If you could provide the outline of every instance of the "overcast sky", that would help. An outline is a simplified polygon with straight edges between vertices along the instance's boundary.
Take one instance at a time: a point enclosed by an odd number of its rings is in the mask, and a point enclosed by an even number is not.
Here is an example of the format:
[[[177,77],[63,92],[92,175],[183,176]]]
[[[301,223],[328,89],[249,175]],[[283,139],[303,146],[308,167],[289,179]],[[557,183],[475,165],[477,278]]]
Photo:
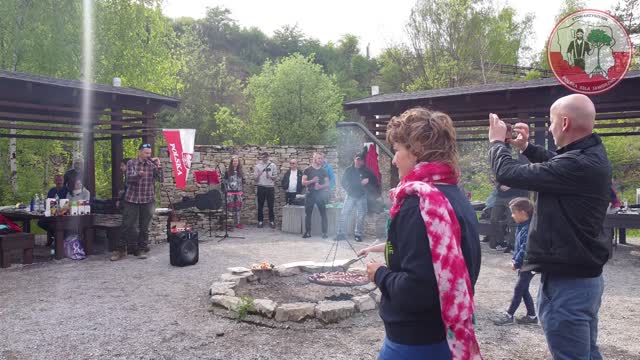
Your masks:
[[[297,0],[164,0],[164,13],[171,17],[186,17],[204,18],[207,7],[223,6],[231,10],[233,18],[243,27],[255,26],[270,35],[277,29],[286,24],[297,25],[306,35],[318,39],[324,43],[337,40],[343,35],[349,33],[359,36],[363,50],[368,43],[373,56],[377,55],[387,46],[406,40],[404,26],[416,0],[329,0],[319,1]],[[536,50],[541,50],[554,26],[554,17],[558,13],[562,0],[521,0],[501,1],[497,3],[507,3],[515,7],[520,15],[530,12],[535,14],[534,30],[535,36],[533,44]],[[588,7],[594,9],[609,10],[618,0],[586,0]]]

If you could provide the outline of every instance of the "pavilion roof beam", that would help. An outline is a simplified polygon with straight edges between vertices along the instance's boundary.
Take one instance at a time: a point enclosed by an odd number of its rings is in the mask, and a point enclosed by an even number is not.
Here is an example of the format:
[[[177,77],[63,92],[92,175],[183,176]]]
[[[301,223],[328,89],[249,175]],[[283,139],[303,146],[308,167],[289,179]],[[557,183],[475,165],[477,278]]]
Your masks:
[[[21,124],[10,124],[0,123],[0,128],[5,129],[27,130],[51,132],[80,133],[84,132],[83,128],[79,127],[48,126],[27,125]],[[122,130],[100,129],[94,128],[90,130],[91,133],[102,134],[117,134],[128,135],[154,133],[154,129],[149,129],[141,130],[137,129],[131,130],[124,129]]]
[[[13,121],[18,121],[33,122],[46,123],[69,124],[81,124],[81,119],[62,116],[48,115],[26,114],[7,112],[0,111],[0,119],[5,119]],[[94,119],[92,122],[93,125],[109,125],[113,124],[122,125],[128,125],[145,126],[141,123],[136,123],[133,121],[129,121],[113,120],[117,122]],[[144,119],[134,120],[137,121],[141,121]]]
[[[3,107],[20,109],[37,110],[41,110],[47,112],[58,112],[75,113],[80,114],[82,111],[80,107],[68,106],[62,106],[46,105],[30,103],[18,102],[14,101],[0,100],[0,109]],[[141,119],[153,116],[152,114],[146,115],[142,114],[140,110],[127,110],[114,112],[107,109],[103,109],[97,106],[90,114],[93,116],[99,116],[104,115],[109,116],[113,115],[126,117],[130,116],[134,116]]]
[[[6,138],[29,139],[50,140],[73,141],[80,141],[82,137],[60,136],[40,135],[18,134],[8,134],[0,133],[0,138]]]

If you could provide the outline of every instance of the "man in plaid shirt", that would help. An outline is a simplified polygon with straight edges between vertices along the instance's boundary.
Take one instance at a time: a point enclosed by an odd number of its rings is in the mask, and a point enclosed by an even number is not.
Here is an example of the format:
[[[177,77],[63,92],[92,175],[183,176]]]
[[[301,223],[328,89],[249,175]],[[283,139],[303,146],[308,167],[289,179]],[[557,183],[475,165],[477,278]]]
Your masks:
[[[145,259],[149,250],[147,246],[149,227],[154,212],[155,194],[155,181],[162,181],[162,168],[158,158],[151,158],[152,153],[151,144],[143,144],[139,147],[138,158],[129,160],[126,165],[126,177],[127,187],[122,206],[123,230],[116,249],[111,258],[112,262],[126,257],[126,247],[129,239],[136,244],[134,255],[141,259]]]

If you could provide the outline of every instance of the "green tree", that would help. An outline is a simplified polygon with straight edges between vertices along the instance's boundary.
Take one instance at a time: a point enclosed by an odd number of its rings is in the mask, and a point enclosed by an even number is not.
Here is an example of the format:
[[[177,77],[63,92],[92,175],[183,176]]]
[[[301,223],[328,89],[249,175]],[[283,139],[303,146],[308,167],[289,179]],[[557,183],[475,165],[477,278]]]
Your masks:
[[[110,84],[113,77],[122,77],[124,85],[166,94],[173,95],[180,91],[180,79],[177,75],[182,65],[182,52],[176,48],[176,37],[172,27],[172,21],[163,16],[160,10],[161,0],[96,0],[95,21],[95,81]],[[75,79],[80,78],[82,13],[81,0],[2,0],[0,4],[0,67],[9,70],[34,73],[60,78]],[[4,184],[9,183],[12,171],[10,163],[14,162],[16,178],[16,192],[10,196],[15,200],[27,201],[35,192],[41,192],[51,186],[52,174],[67,167],[73,153],[79,150],[75,142],[46,140],[46,147],[39,141],[22,139],[12,140],[1,138],[0,144],[3,148],[10,148],[12,143],[17,145],[6,155],[0,156],[0,173]],[[110,151],[108,142],[96,142],[96,179],[98,195],[110,195]],[[54,169],[52,158],[62,158],[64,165]],[[127,141],[125,151],[130,151],[135,146],[133,141]],[[36,132],[22,131],[22,133],[40,134]],[[1,191],[7,196],[11,192]]]
[[[250,78],[246,90],[249,106],[249,120],[246,128],[248,142],[260,144],[318,144],[328,140],[332,135],[335,125],[342,117],[342,98],[334,79],[324,73],[321,66],[313,63],[313,58],[295,54],[276,63],[266,62],[261,73]]]
[[[620,0],[612,10],[612,12],[617,19],[623,24],[632,40],[636,45],[634,49],[633,63],[631,64],[631,68],[635,70],[640,69],[640,46],[637,45],[640,40],[640,0]]]
[[[207,14],[204,20],[199,23],[199,29],[206,40],[208,46],[211,50],[220,52],[225,51],[229,51],[232,47],[233,36],[238,32],[240,28],[236,21],[231,18],[231,12],[229,9],[218,6],[207,9]]]
[[[406,91],[414,81],[417,70],[417,65],[415,59],[412,55],[410,49],[403,45],[386,48],[377,58],[379,68],[375,82],[379,85],[381,93],[390,93]]]
[[[598,50],[597,55],[597,65],[594,69],[591,74],[594,75],[598,75],[607,76],[607,72],[602,69],[600,62],[600,51],[603,46],[610,46],[613,39],[606,32],[601,29],[594,29],[589,32],[587,37],[587,41],[589,41],[593,47],[594,47]]]
[[[11,71],[30,72],[51,76],[76,78],[79,74],[80,38],[79,32],[81,16],[79,2],[72,0],[55,0],[45,1],[23,0],[2,0],[0,4],[0,68]],[[35,178],[40,185],[34,192],[42,186],[42,172],[38,173],[32,166],[24,166],[27,160],[19,154],[29,154],[38,153],[45,156],[40,150],[40,142],[12,138],[0,140],[1,147],[8,150],[6,158],[0,162],[0,172],[3,176],[3,183],[11,186],[3,192],[6,199],[19,200],[27,192],[31,192],[28,188]],[[59,149],[59,142],[53,142],[49,149]],[[16,130],[10,129],[9,134],[17,134]],[[50,16],[58,12],[61,16]]]
[[[292,25],[285,25],[278,29],[274,31],[273,39],[278,47],[279,46],[281,51],[280,56],[287,56],[296,53],[300,53],[304,45],[306,38],[304,34],[297,25],[290,26]]]
[[[531,70],[527,72],[525,76],[525,80],[534,80],[539,79],[543,76],[541,76],[541,72],[536,70]]]
[[[376,61],[362,55],[358,37],[351,34],[346,34],[338,41],[332,66],[329,66],[329,73],[334,74],[346,100],[351,100],[357,98],[361,98],[369,95],[370,89],[372,82],[376,75],[378,66]]]
[[[491,64],[496,63],[517,65],[522,50],[526,48],[527,40],[531,31],[532,16],[528,15],[521,21],[517,21],[515,9],[508,7],[497,8],[489,0],[418,0],[412,11],[407,26],[411,49],[416,60],[416,78],[408,90],[415,90],[457,86],[492,82],[494,74]]]
[[[249,133],[247,123],[236,115],[232,109],[231,109],[222,105],[214,115],[216,120],[217,128],[211,135],[211,137],[221,140],[217,143],[221,143],[224,145],[228,145],[243,144],[247,142],[248,138],[247,134]]]
[[[183,64],[182,54],[176,50],[177,41],[172,23],[169,19],[163,16],[161,10],[162,0],[101,0],[96,3],[95,78],[97,82],[110,84],[114,77],[121,77],[123,86],[139,88],[162,94],[171,95],[175,94],[181,89],[179,79],[176,75]]]
[[[243,104],[244,97],[240,80],[230,71],[230,63],[227,57],[220,54],[226,54],[225,50],[212,51],[210,47],[211,41],[203,31],[201,22],[184,19],[180,19],[174,25],[175,32],[179,34],[178,41],[178,48],[184,60],[183,66],[178,74],[182,88],[178,94],[182,101],[179,111],[174,113],[165,113],[160,116],[162,127],[179,127],[196,129],[196,144],[219,144],[225,139],[220,136],[217,114],[223,106],[235,115],[238,105]],[[219,13],[229,15],[227,11],[219,11]],[[214,57],[213,53],[221,53]],[[219,26],[224,28],[229,26]]]

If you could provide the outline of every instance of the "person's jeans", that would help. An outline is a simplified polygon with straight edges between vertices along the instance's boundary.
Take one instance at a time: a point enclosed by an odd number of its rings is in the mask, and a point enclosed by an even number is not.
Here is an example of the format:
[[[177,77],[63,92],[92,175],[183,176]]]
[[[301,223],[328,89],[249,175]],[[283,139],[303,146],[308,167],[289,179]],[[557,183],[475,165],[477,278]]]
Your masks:
[[[396,343],[385,337],[383,345],[378,356],[378,360],[402,360],[425,359],[429,359],[448,360],[452,359],[451,352],[448,344],[446,340],[441,342],[427,345],[406,345]]]
[[[518,278],[515,286],[514,291],[513,297],[510,305],[507,311],[510,315],[514,315],[520,304],[524,299],[524,301],[528,316],[535,316],[536,314],[533,300],[531,295],[529,291],[529,286],[532,279],[534,275],[531,271],[518,271]]]
[[[328,196],[325,191],[315,191],[306,193],[305,204],[305,232],[310,234],[311,230],[312,215],[314,207],[317,205],[321,217],[322,231],[323,234],[326,234],[328,230],[328,223],[326,209],[326,204]]]
[[[264,218],[263,212],[265,199],[266,199],[268,206],[269,218],[269,222],[275,222],[274,207],[274,202],[275,198],[274,197],[275,191],[274,187],[258,186],[257,190],[258,206],[258,222],[263,222]]]
[[[355,198],[347,195],[340,217],[338,227],[337,235],[339,236],[346,235],[346,226],[351,215],[355,208],[356,213],[355,236],[363,236],[365,215],[367,214],[367,197]]]
[[[597,344],[598,326],[598,314],[604,289],[604,281],[602,275],[592,278],[561,277],[549,274],[542,274],[538,298],[538,315],[546,337],[549,349],[554,360],[602,360]]]
[[[122,222],[123,220],[122,234],[117,245],[117,250],[122,251],[126,249],[127,244],[136,244],[136,250],[148,250],[149,227],[154,213],[155,207],[154,202],[139,204],[123,201]]]

